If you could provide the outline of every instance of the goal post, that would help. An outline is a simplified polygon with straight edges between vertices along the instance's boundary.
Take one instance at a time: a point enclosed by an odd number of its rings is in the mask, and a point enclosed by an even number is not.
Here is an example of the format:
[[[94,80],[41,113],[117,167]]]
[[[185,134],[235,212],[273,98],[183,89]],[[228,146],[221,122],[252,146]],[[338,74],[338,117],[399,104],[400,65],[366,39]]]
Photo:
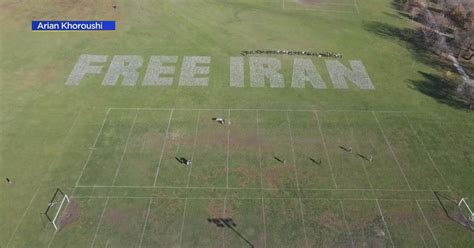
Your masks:
[[[58,225],[57,220],[60,215],[61,211],[65,208],[70,201],[70,199],[67,194],[64,193],[61,189],[57,188],[53,196],[48,204],[46,211],[44,213],[50,223],[52,224],[56,231],[59,229]]]
[[[468,204],[466,200],[468,198],[461,198],[458,204],[458,207],[464,216],[466,216],[469,221],[474,222],[474,214]]]

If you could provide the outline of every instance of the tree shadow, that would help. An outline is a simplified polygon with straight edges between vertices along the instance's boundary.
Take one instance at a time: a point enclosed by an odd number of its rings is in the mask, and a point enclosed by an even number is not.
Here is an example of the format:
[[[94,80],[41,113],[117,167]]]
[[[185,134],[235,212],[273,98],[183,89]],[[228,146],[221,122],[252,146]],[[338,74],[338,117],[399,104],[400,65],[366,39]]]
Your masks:
[[[440,76],[419,71],[417,72],[422,75],[424,79],[418,80],[408,80],[409,84],[408,88],[409,87],[435,99],[440,103],[448,105],[452,107],[461,109],[466,107],[466,103],[456,95],[457,84]]]
[[[423,39],[419,33],[415,29],[409,28],[403,28],[380,22],[373,21],[364,24],[364,29],[386,39],[396,40],[402,43],[402,45],[408,49],[412,55],[412,58],[416,61],[427,65],[439,71],[455,71],[451,61],[440,55],[435,54],[428,46],[424,44]],[[458,84],[455,80],[440,76],[418,71],[424,78],[420,80],[408,79],[408,85],[409,87],[435,99],[439,102],[455,108],[465,108],[467,103],[455,95]]]
[[[413,29],[409,28],[402,28],[398,27],[385,23],[374,21],[364,23],[364,29],[381,37],[387,39],[400,41],[412,54],[414,59],[420,62],[424,63],[428,63],[433,60],[433,55],[431,51],[425,46],[423,42],[423,38]]]

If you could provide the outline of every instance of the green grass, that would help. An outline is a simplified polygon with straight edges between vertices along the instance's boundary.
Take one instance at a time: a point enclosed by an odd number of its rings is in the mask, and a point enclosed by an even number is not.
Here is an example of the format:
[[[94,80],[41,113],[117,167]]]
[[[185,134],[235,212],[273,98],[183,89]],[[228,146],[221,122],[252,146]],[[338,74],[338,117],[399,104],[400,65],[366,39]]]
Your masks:
[[[443,71],[430,62],[409,36],[413,24],[397,13],[389,1],[358,1],[358,12],[352,1],[340,0],[347,5],[302,6],[291,0],[279,0],[162,0],[158,1],[105,1],[94,5],[86,1],[77,1],[78,8],[55,0],[53,4],[8,2],[0,4],[1,58],[1,106],[0,175],[14,180],[10,186],[3,181],[0,190],[0,247],[88,247],[94,242],[96,247],[230,247],[245,247],[250,243],[257,247],[325,247],[344,246],[407,247],[470,247],[474,245],[471,232],[456,222],[461,220],[453,200],[474,196],[472,174],[474,142],[473,115],[459,108],[460,104],[448,94],[438,94]],[[293,58],[280,56],[286,88],[250,88],[248,71],[244,88],[229,88],[229,58],[243,50],[272,49],[334,51],[344,55],[343,64],[355,58],[363,62],[375,86],[375,91],[333,89],[323,60],[312,59],[328,86],[326,90],[290,88]],[[108,63],[101,75],[89,75],[76,87],[65,86],[65,82],[80,54],[100,54],[111,55],[136,54],[148,59],[152,55],[179,55],[173,86],[149,87],[140,85],[147,66],[140,68],[139,85],[130,87],[100,85]],[[118,31],[99,33],[43,33],[30,31],[31,19],[113,19],[118,21]],[[178,87],[177,82],[183,56],[204,55],[212,57],[209,87]],[[61,215],[63,226],[57,233],[41,216],[57,186],[71,196],[72,201]],[[237,225],[234,229],[218,227],[207,218],[232,218]],[[174,158],[181,156],[193,159],[193,167],[181,166]],[[231,124],[222,126],[210,120],[216,116],[224,116]],[[344,152],[339,145],[353,147],[353,153]],[[371,163],[356,154],[373,156]],[[438,201],[432,190],[438,190],[443,197]]]

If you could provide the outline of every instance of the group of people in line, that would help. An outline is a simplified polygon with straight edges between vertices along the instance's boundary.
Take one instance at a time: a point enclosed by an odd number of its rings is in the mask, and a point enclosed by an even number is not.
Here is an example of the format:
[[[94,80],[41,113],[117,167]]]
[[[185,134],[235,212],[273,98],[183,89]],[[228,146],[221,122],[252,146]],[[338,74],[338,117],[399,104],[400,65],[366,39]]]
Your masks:
[[[187,166],[191,166],[192,165],[192,161],[187,159],[183,157],[179,157],[181,158],[176,158],[180,163]],[[367,155],[362,155],[364,154],[357,153],[358,156],[370,162],[372,162],[373,158],[371,154]],[[212,120],[222,125],[226,123],[225,119],[221,117],[213,117]],[[338,147],[347,152],[352,153],[352,148],[351,146],[347,146],[339,145],[340,146]],[[283,164],[286,164],[286,160],[275,156],[272,157]],[[312,158],[310,158],[311,161],[317,164],[321,165],[322,161],[321,160],[317,161]],[[227,123],[230,124],[230,122]]]
[[[310,56],[325,57],[342,58],[342,55],[337,53],[329,52],[318,52],[298,51],[278,50],[252,50],[250,51],[244,50],[239,53],[243,56],[246,56],[252,54],[275,54],[296,55],[303,55]]]

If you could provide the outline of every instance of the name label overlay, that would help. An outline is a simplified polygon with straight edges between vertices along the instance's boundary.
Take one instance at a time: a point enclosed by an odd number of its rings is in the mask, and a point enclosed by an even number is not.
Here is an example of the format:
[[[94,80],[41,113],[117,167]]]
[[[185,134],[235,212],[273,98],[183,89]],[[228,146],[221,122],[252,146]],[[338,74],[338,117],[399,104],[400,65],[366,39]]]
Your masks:
[[[88,21],[68,21],[54,20],[56,21],[50,20],[42,20],[38,21],[32,21],[32,30],[35,31],[107,31],[116,30],[116,25],[115,21],[108,20],[94,21],[96,20]]]

